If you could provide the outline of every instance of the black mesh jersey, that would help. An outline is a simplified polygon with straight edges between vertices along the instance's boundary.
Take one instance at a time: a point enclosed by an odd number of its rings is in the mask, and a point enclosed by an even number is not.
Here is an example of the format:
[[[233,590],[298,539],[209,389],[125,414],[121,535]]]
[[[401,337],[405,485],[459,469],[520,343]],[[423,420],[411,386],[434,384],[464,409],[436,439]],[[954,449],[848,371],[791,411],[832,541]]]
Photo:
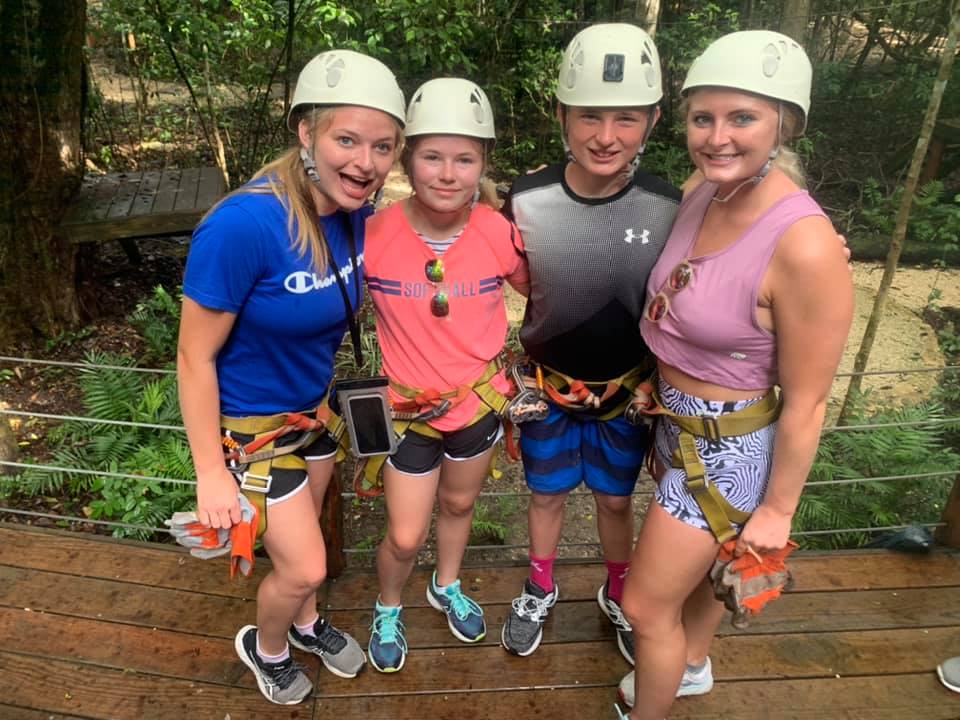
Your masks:
[[[666,242],[682,196],[673,186],[639,169],[631,184],[608,198],[584,198],[575,194],[564,179],[564,163],[516,179],[503,210],[521,231],[529,265],[531,290],[519,336],[526,351],[535,360],[578,379],[600,381],[616,378],[648,358],[649,352],[638,330],[648,277]]]

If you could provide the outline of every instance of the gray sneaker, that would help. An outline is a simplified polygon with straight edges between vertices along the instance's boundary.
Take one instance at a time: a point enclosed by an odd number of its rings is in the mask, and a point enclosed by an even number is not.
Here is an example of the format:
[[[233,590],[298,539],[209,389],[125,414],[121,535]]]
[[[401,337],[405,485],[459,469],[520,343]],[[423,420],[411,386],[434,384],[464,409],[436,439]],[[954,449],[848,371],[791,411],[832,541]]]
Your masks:
[[[528,578],[525,582],[521,596],[512,600],[512,610],[502,628],[501,639],[502,646],[510,653],[520,656],[528,656],[536,650],[542,639],[542,627],[552,607],[556,604],[559,594],[559,586],[555,583],[553,592],[548,593]]]
[[[708,657],[703,667],[698,671],[692,671],[689,666],[686,667],[679,687],[675,697],[699,695],[708,693],[713,689],[712,663]],[[635,697],[635,674],[633,670],[621,680],[618,689],[618,693],[622,702],[630,708],[634,707]]]
[[[297,648],[317,655],[329,671],[342,678],[354,678],[363,668],[366,662],[366,657],[356,640],[351,636],[337,629],[321,616],[314,625],[315,636],[302,634],[292,625],[287,635],[291,644]]]
[[[607,582],[599,590],[597,596],[598,605],[616,629],[618,647],[622,655],[631,665],[635,664],[635,648],[632,628],[626,619],[618,603],[607,595]]]
[[[295,662],[290,658],[278,663],[267,663],[261,660],[256,652],[257,636],[257,626],[248,625],[241,628],[235,638],[235,649],[242,662],[254,673],[259,689],[266,699],[275,704],[288,705],[299,704],[313,692],[313,686],[306,673],[307,668]]]

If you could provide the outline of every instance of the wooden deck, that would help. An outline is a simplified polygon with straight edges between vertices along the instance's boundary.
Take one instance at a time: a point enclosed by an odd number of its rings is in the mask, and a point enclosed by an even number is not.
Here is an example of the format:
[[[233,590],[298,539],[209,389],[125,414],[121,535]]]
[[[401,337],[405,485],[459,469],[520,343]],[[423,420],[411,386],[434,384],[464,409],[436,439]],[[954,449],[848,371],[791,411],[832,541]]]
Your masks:
[[[85,176],[79,193],[62,223],[62,227],[73,242],[101,242],[106,240],[190,233],[201,217],[225,192],[222,174],[217,167],[170,169]]]
[[[489,637],[475,648],[453,640],[441,615],[427,605],[423,594],[428,572],[418,570],[407,589],[405,619],[411,652],[403,671],[386,677],[368,669],[354,681],[338,679],[304,656],[320,686],[317,695],[298,707],[273,706],[261,698],[250,674],[233,653],[233,635],[241,624],[254,621],[254,591],[268,564],[260,560],[253,579],[228,583],[225,562],[195,560],[174,547],[118,542],[103,538],[0,524],[0,718],[18,720],[57,718],[139,719],[144,718],[238,718],[362,719],[572,718],[611,720],[617,682],[628,669],[594,600],[604,572],[599,564],[563,564],[556,571],[563,595],[546,626],[544,644],[529,658],[510,657],[498,646],[500,626],[527,569],[522,567],[470,568],[462,576],[471,594],[485,606]],[[960,717],[960,696],[940,686],[933,670],[940,660],[960,653],[960,553],[902,556],[882,551],[795,555],[796,590],[777,602],[749,630],[737,632],[725,624],[712,652],[717,683],[711,695],[679,700],[670,718],[778,719],[955,720]],[[366,643],[376,584],[373,575],[349,572],[326,588],[323,598],[335,623]]]

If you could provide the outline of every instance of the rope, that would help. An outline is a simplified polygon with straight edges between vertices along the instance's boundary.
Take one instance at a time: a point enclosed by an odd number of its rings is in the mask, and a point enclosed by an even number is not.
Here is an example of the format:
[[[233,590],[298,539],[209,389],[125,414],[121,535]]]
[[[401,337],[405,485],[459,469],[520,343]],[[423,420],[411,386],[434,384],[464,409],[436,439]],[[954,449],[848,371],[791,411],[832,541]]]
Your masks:
[[[80,468],[48,465],[36,463],[24,463],[0,460],[0,466],[43,471],[117,478],[170,484],[196,486],[196,480],[190,480],[123,473]],[[949,470],[912,474],[864,477],[815,481],[808,481],[804,487],[881,482],[889,482],[907,479],[924,479],[957,475],[960,470]],[[523,491],[503,491],[481,492],[479,498],[520,497],[530,496],[529,490]],[[592,497],[593,493],[587,490],[578,490],[569,493],[569,497]],[[652,491],[636,490],[631,495],[635,497],[646,497],[654,495]],[[350,491],[343,491],[341,497],[351,499],[356,498],[357,494]]]
[[[105,521],[73,516],[64,516],[51,513],[44,513],[10,508],[0,507],[0,514],[8,514],[52,519],[60,521],[66,521],[104,526],[117,527],[167,534],[167,529],[113,521]]]
[[[0,466],[5,466],[54,472],[61,472],[69,474],[83,474],[124,479],[130,479],[173,484],[190,485],[196,485],[196,481],[131,474],[88,469],[24,463],[0,460]]]
[[[929,425],[951,425],[960,424],[960,417],[952,417],[943,419],[930,419],[914,421],[853,425],[831,426],[826,426],[822,429],[822,433],[843,431],[862,430],[881,428],[894,428],[909,427]]]
[[[99,369],[151,373],[170,375],[176,374],[176,370],[155,368],[144,368],[132,366],[106,365],[102,364],[58,361],[10,356],[0,356],[0,362],[9,362],[15,364],[26,364],[74,367],[85,370],[95,370]],[[960,370],[960,365],[946,365],[941,366],[886,369],[857,372],[837,373],[834,378],[845,378],[857,376],[886,375],[899,375],[917,373],[944,372]]]
[[[113,425],[185,432],[184,426],[175,426],[114,420],[91,418],[76,416],[62,415],[32,412],[27,412],[4,409],[0,409],[0,415],[11,415],[25,417],[34,417],[46,419],[63,420],[94,424],[100,424]]]
[[[0,361],[21,364],[25,364],[48,365],[62,367],[71,367],[80,368],[86,370],[102,369],[113,370],[119,370],[170,375],[176,374],[175,370],[168,369],[148,368],[144,368],[132,366],[112,365],[48,360],[7,356],[0,356]]]

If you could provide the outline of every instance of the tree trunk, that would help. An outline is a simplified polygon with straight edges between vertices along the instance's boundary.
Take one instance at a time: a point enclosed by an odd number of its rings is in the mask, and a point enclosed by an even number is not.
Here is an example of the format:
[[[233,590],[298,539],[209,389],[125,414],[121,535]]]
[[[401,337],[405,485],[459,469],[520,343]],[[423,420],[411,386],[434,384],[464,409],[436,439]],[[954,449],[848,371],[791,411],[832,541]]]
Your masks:
[[[0,77],[0,347],[7,347],[17,337],[30,332],[49,334],[80,322],[76,288],[76,250],[57,229],[69,200],[78,188],[82,174],[81,135],[83,72],[82,46],[85,34],[85,0],[31,0],[31,2],[0,2],[0,67],[4,67]]]
[[[637,0],[636,6],[635,17],[637,22],[651,37],[655,36],[661,5],[661,0]]]
[[[852,409],[853,399],[860,391],[862,373],[866,368],[879,323],[882,316],[901,253],[907,230],[909,217],[925,156],[935,127],[940,106],[955,58],[960,30],[960,0],[955,0],[951,15],[947,41],[941,57],[940,67],[932,92],[908,173],[884,270],[873,308],[863,335],[860,348],[855,359],[852,378],[840,413],[839,424],[845,423]]]
[[[805,45],[811,5],[811,0],[784,0],[779,31],[792,38],[802,45]]]

